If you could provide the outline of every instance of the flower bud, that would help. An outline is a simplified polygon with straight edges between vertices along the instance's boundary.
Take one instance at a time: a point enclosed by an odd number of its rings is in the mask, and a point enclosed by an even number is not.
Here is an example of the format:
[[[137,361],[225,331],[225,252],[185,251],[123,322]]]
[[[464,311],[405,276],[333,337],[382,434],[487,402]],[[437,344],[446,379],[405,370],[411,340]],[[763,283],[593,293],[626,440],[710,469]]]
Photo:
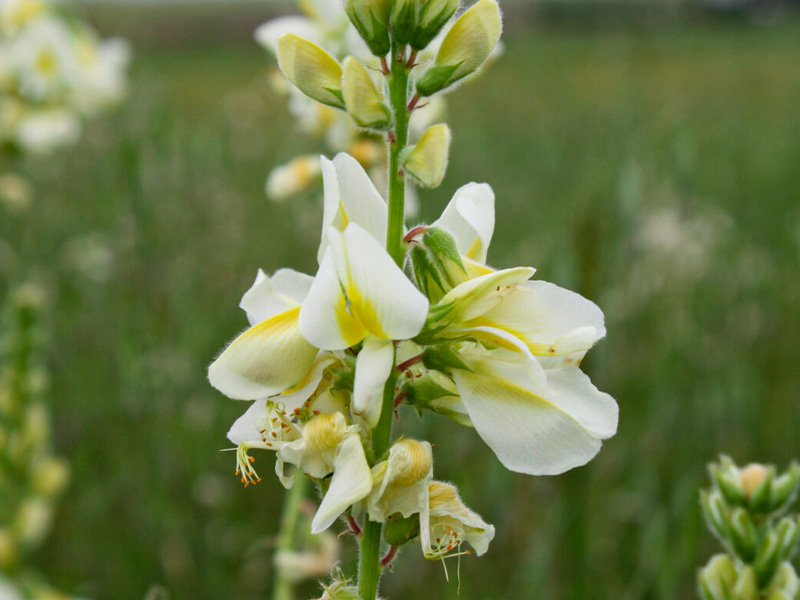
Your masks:
[[[426,187],[434,188],[440,185],[445,175],[447,168],[451,138],[450,130],[446,124],[438,124],[430,127],[426,130],[416,145],[404,149],[400,157],[401,164],[406,173],[410,175],[420,184]]]
[[[275,202],[282,202],[311,188],[320,177],[321,171],[319,156],[314,155],[305,155],[297,157],[288,163],[274,168],[268,176],[265,186],[265,190],[269,198]]]
[[[800,534],[800,528],[795,518],[786,517],[780,521],[776,529],[777,534],[780,542],[780,554],[782,560],[789,560],[795,552]]]
[[[719,464],[713,464],[709,465],[709,470],[713,480],[728,504],[735,506],[743,506],[746,502],[746,495],[739,470],[730,458],[726,456],[722,456]]]
[[[50,502],[40,497],[34,497],[25,500],[19,507],[14,524],[15,533],[22,544],[29,546],[35,546],[41,541],[49,529],[52,519],[53,513],[53,509]]]
[[[303,437],[306,441],[306,445],[309,452],[318,452],[327,451],[335,449],[345,436],[347,427],[346,423],[337,412],[333,414],[321,414],[310,420],[306,425],[303,431]]]
[[[727,515],[723,499],[718,491],[711,492],[710,494],[705,491],[701,493],[701,504],[705,518],[709,526],[716,536],[722,539],[726,539],[728,535],[728,527],[726,523]]]
[[[32,484],[34,492],[48,497],[52,497],[61,493],[65,487],[69,479],[69,468],[66,462],[62,459],[50,457],[41,460],[34,466],[32,476]]]
[[[384,102],[382,94],[378,90],[366,69],[356,58],[350,56],[344,61],[343,80],[343,95],[348,113],[356,124],[361,127],[377,131],[386,131],[391,126],[392,118],[391,112]]]
[[[699,582],[701,597],[705,600],[730,600],[729,591],[735,584],[737,577],[736,569],[727,555],[715,555],[701,571],[699,575]]]
[[[800,581],[796,572],[791,563],[787,562],[783,562],[780,566],[776,574],[772,587],[773,592],[783,594],[785,598],[795,599],[800,589]],[[768,598],[774,598],[771,594]]]
[[[754,563],[754,567],[758,585],[761,589],[765,588],[769,585],[776,573],[781,561],[781,545],[778,535],[773,531],[766,536],[758,550],[758,554]]]
[[[775,479],[772,486],[772,500],[773,510],[778,510],[793,502],[800,487],[800,466],[796,463],[792,463],[786,473]]]
[[[757,585],[755,573],[752,567],[746,566],[740,573],[733,590],[733,600],[760,600],[759,590]]]
[[[390,9],[390,0],[345,0],[345,10],[350,20],[373,54],[380,57],[384,56],[389,52],[391,45],[388,26]]]
[[[769,513],[772,509],[772,484],[775,473],[774,467],[765,467],[762,465],[750,465],[742,471],[743,486],[748,499],[749,505],[752,511],[756,513]]]
[[[430,445],[421,443],[412,439],[404,439],[395,443],[390,452],[390,459],[394,461],[392,482],[404,487],[410,487],[427,477],[432,468],[432,458]]]
[[[421,238],[421,242],[413,245],[409,253],[413,272],[416,282],[432,303],[436,303],[442,299],[446,293],[469,278],[455,241],[452,235],[444,229],[439,227],[429,227]]]
[[[738,556],[746,563],[752,562],[756,555],[758,538],[756,529],[748,512],[742,508],[736,508],[732,514],[729,520],[730,540]]]
[[[342,69],[338,62],[322,48],[306,39],[291,33],[287,33],[278,38],[278,60],[279,66],[284,75],[304,94],[321,103],[337,108],[344,109],[345,105],[342,90]]]
[[[395,0],[392,13],[392,31],[396,41],[401,44],[409,44],[416,50],[422,50],[428,46],[455,12],[459,4],[459,0]]]
[[[421,76],[416,85],[417,93],[423,96],[430,96],[450,86],[476,71],[487,59],[499,40],[502,29],[502,21],[499,7],[496,0],[480,0],[457,20],[444,39],[434,62]]]

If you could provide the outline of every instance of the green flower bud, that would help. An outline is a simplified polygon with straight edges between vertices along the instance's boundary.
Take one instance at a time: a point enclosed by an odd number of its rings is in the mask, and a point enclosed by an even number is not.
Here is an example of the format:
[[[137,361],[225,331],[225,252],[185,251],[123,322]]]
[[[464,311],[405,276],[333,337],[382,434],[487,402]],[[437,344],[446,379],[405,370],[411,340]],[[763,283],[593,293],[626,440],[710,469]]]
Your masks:
[[[780,543],[780,552],[782,560],[789,560],[795,552],[800,534],[800,528],[796,519],[787,517],[781,520],[777,526],[776,530]]]
[[[284,75],[304,94],[321,103],[340,109],[345,109],[345,104],[342,92],[342,69],[338,62],[321,47],[306,39],[291,33],[286,33],[278,39],[278,60],[279,66]]]
[[[748,563],[752,562],[756,556],[758,540],[757,532],[749,513],[744,508],[738,508],[733,511],[728,522],[730,535],[729,537],[734,549],[743,562]]]
[[[418,537],[420,533],[419,514],[415,514],[407,518],[403,518],[400,513],[396,513],[388,518],[384,530],[384,537],[387,543],[392,546],[401,546]]]
[[[345,11],[361,37],[375,56],[383,57],[389,52],[391,45],[388,25],[390,10],[390,0],[345,0]]]
[[[713,464],[709,465],[709,470],[715,484],[722,494],[727,503],[733,506],[744,505],[746,501],[746,494],[741,479],[739,470],[728,456],[722,456],[719,464]]]
[[[746,481],[745,477],[748,470],[754,467],[759,468],[758,483],[752,487],[752,491],[749,495],[749,503],[751,510],[755,513],[765,514],[772,511],[772,485],[775,474],[775,468],[771,466],[762,471],[761,465],[753,466],[751,465],[742,471],[743,481]],[[745,486],[746,493],[748,490],[748,485]]]
[[[730,600],[732,591],[737,579],[737,573],[735,568],[729,557],[725,555],[715,555],[701,571],[699,575],[699,582],[700,594],[703,600]]]
[[[400,162],[404,170],[418,183],[426,187],[434,188],[440,185],[445,175],[447,168],[451,138],[450,130],[446,124],[437,124],[428,128],[415,146],[404,149],[400,156]]]
[[[727,510],[723,500],[719,492],[715,490],[710,493],[703,491],[701,494],[701,506],[705,517],[709,527],[716,536],[722,540],[726,540],[728,536],[727,516]]]
[[[774,579],[773,584],[767,592],[784,594],[788,598],[792,599],[796,598],[800,589],[800,581],[796,572],[791,563],[787,562],[783,562],[779,567]],[[770,594],[767,598],[773,598]]]
[[[395,0],[392,12],[392,33],[396,41],[401,44],[409,44],[416,50],[422,50],[428,46],[455,12],[458,7],[459,0]]]
[[[496,0],[480,0],[457,20],[444,39],[434,62],[421,76],[416,83],[416,92],[422,96],[430,96],[447,88],[476,71],[487,59],[499,40],[502,29],[502,21],[499,7]]]
[[[776,532],[772,531],[764,539],[758,551],[754,566],[759,588],[764,589],[769,585],[776,573],[781,561],[781,545],[779,537]]]
[[[421,239],[421,243],[414,244],[409,253],[413,271],[416,282],[432,303],[436,303],[450,290],[467,279],[467,272],[460,255],[455,240],[450,233],[441,228],[433,227],[427,228]]]
[[[383,98],[365,67],[355,58],[351,56],[345,59],[343,73],[343,95],[348,113],[356,124],[362,127],[377,131],[387,131],[392,123],[392,115]]]
[[[800,484],[800,464],[793,462],[790,466],[787,472],[774,480],[772,486],[772,504],[773,510],[779,510],[791,504],[796,498]]]
[[[748,566],[740,572],[733,591],[733,600],[760,600],[760,596],[755,574],[753,568]]]

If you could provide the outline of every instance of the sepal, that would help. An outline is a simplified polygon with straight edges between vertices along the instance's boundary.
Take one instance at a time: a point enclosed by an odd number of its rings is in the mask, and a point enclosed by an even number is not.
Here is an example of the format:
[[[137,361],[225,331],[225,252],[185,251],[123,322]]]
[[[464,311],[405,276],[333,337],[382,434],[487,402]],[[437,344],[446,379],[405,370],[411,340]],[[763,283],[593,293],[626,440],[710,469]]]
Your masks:
[[[345,0],[345,11],[361,37],[366,43],[373,55],[380,57],[384,56],[389,52],[391,45],[389,30],[390,0]]]

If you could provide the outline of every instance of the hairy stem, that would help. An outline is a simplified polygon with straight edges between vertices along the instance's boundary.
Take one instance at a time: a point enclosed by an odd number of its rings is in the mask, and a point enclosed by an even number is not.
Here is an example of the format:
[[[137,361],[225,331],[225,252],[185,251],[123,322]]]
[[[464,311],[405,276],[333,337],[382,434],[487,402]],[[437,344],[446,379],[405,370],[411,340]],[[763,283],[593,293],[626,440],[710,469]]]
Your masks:
[[[297,525],[302,503],[305,497],[308,479],[298,471],[295,475],[294,485],[286,496],[281,518],[280,528],[276,546],[276,552],[294,550]],[[280,570],[276,570],[275,584],[272,596],[273,600],[294,600],[293,585],[288,579],[283,576]]]

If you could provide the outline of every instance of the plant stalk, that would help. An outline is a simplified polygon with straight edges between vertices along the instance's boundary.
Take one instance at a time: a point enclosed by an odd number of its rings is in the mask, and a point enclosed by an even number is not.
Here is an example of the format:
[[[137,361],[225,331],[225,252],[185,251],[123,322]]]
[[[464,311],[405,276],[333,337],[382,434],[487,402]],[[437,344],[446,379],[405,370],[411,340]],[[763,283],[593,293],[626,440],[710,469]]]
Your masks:
[[[286,496],[281,517],[280,529],[276,545],[276,552],[294,550],[296,541],[297,525],[303,501],[305,498],[308,480],[298,469],[295,473],[294,484]],[[294,600],[293,584],[276,569],[275,583],[272,596],[273,600]]]
[[[405,175],[400,168],[400,154],[407,145],[409,116],[407,109],[408,97],[408,87],[410,67],[400,58],[404,56],[404,48],[393,43],[391,55],[391,73],[389,77],[390,100],[395,120],[394,136],[390,136],[389,151],[389,216],[386,245],[387,251],[399,267],[403,268],[404,258],[403,242],[404,226]],[[380,549],[381,551],[382,524],[367,519],[364,524],[360,545],[358,592],[361,600],[375,600],[382,570]],[[378,424],[373,432],[372,445],[372,454],[376,462],[382,459],[390,447],[394,410],[394,392],[398,377],[397,370],[393,369],[384,389],[382,411]]]

